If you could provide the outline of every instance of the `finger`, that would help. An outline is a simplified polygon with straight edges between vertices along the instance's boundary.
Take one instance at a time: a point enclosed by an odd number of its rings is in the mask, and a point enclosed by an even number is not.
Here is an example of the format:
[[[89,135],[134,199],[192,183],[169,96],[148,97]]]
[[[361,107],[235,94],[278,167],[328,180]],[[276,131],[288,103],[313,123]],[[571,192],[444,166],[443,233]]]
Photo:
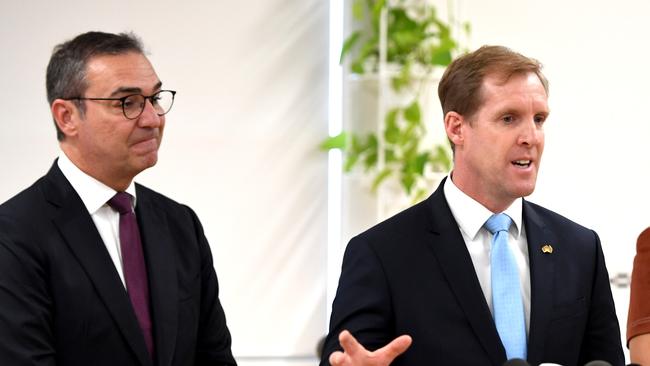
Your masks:
[[[407,335],[402,335],[394,340],[384,347],[376,351],[380,353],[382,357],[384,357],[390,361],[391,361],[398,356],[407,350],[410,346],[412,342],[412,338]]]
[[[349,331],[343,330],[339,335],[339,342],[345,353],[352,357],[357,353],[362,351],[366,351],[364,347],[356,340]]]
[[[331,366],[343,366],[344,364],[345,355],[341,352],[340,351],[336,351],[331,354],[329,358],[329,362]]]

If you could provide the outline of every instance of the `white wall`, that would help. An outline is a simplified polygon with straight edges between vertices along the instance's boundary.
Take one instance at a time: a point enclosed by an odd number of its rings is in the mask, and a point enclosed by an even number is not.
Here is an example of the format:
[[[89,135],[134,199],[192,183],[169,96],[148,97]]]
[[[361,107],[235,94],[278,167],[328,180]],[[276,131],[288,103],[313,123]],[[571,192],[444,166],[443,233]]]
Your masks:
[[[136,179],[194,208],[201,218],[212,246],[221,287],[221,297],[233,337],[233,350],[241,365],[299,365],[315,363],[315,344],[325,331],[327,155],[315,147],[327,133],[327,91],[328,3],[318,0],[199,1],[83,1],[79,0],[35,1],[0,1],[0,79],[2,83],[0,90],[0,162],[4,172],[0,186],[0,202],[7,199],[45,173],[59,151],[45,96],[45,69],[53,46],[89,29],[116,32],[131,30],[141,36],[164,86],[178,91],[176,102],[168,118],[159,164]]]

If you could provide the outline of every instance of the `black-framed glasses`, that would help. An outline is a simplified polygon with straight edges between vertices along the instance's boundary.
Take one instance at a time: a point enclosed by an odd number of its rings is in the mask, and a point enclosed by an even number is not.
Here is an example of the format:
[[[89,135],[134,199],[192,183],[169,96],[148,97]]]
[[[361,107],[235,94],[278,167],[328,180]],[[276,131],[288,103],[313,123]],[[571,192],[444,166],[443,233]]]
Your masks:
[[[124,115],[128,119],[136,119],[141,115],[145,108],[146,100],[149,100],[158,116],[162,116],[169,112],[173,104],[176,91],[170,90],[161,90],[150,96],[145,96],[141,94],[133,94],[118,98],[101,98],[79,97],[65,98],[65,100],[81,100],[104,101],[119,101]]]

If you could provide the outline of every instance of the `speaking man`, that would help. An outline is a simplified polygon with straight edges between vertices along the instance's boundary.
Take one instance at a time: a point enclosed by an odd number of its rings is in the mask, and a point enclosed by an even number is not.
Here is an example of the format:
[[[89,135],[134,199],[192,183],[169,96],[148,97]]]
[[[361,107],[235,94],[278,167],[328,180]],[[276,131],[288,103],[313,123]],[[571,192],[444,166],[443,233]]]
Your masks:
[[[616,365],[624,364],[619,328],[600,242],[597,233],[522,198],[533,193],[544,147],[544,125],[549,114],[547,82],[537,61],[500,46],[486,46],[453,61],[439,83],[439,95],[444,115],[445,130],[454,150],[454,169],[428,199],[394,216],[352,239],[346,249],[338,290],[332,308],[330,332],[326,341],[321,365],[387,365],[394,360],[393,365],[502,365],[507,359],[522,358],[534,365],[544,362],[579,366],[591,360],[604,360]]]

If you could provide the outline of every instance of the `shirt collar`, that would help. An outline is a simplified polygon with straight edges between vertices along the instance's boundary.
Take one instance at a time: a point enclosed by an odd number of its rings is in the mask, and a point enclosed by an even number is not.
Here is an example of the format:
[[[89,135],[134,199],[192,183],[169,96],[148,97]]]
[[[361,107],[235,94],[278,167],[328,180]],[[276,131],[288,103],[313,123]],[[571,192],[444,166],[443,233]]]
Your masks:
[[[118,192],[104,184],[81,170],[62,152],[59,156],[58,163],[59,168],[75,190],[81,199],[91,216]],[[132,181],[125,191],[133,197],[133,207],[135,207],[136,201],[135,187]]]
[[[454,218],[458,224],[461,231],[470,238],[474,240],[476,236],[487,220],[493,213],[478,202],[460,190],[453,182],[450,174],[446,180],[443,188],[446,199]],[[512,225],[510,231],[514,234],[516,238],[521,234],[522,212],[523,198],[518,198],[503,212],[511,218],[514,224],[514,232]]]

